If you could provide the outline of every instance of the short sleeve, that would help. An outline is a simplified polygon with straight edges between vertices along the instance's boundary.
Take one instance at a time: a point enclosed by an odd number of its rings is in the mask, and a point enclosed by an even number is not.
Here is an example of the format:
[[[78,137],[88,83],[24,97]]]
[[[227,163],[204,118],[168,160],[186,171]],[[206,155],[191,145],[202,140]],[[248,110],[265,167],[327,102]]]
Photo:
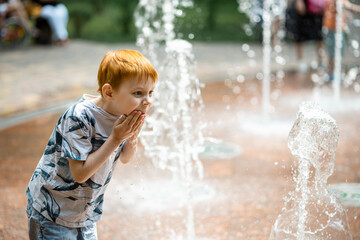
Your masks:
[[[62,137],[61,156],[67,158],[78,160],[86,160],[88,156],[92,149],[91,138],[91,130],[92,132],[91,124],[88,122],[86,117],[88,113],[86,113],[84,109],[77,111],[76,112],[76,108],[71,111],[66,112],[63,116],[61,121],[58,125],[58,129],[61,133]]]

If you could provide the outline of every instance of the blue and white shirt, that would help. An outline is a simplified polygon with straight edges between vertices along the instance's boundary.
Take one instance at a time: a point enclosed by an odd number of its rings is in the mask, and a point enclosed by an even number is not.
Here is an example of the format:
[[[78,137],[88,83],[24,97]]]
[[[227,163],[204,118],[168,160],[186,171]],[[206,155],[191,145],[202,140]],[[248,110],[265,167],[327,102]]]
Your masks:
[[[26,191],[27,196],[29,201],[34,208],[45,217],[60,225],[68,227],[83,227],[98,221],[101,217],[105,190],[110,180],[115,166],[125,142],[125,140],[118,148],[93,176],[84,183],[76,183],[72,177],[69,166],[68,158],[81,161],[85,161],[89,154],[96,151],[107,139],[111,133],[114,123],[118,118],[95,105],[91,100],[94,96],[84,95],[80,101],[70,107],[60,118],[49,140],[44,153],[35,170]]]

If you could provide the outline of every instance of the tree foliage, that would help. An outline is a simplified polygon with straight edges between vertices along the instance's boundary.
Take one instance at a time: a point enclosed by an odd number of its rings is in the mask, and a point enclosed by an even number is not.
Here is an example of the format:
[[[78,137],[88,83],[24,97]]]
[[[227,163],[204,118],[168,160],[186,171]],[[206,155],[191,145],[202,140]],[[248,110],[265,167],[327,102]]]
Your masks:
[[[70,38],[81,38],[99,41],[113,42],[130,41],[135,41],[137,31],[134,25],[133,13],[139,1],[131,0],[65,0],[64,3],[68,7],[70,16],[69,27]],[[237,10],[238,4],[236,0],[193,0],[195,5],[191,8],[183,9],[184,15],[177,19],[176,26],[177,37],[189,40],[206,41],[232,41],[236,42],[243,41],[254,41],[257,37],[245,35],[242,25],[248,22],[248,18]]]

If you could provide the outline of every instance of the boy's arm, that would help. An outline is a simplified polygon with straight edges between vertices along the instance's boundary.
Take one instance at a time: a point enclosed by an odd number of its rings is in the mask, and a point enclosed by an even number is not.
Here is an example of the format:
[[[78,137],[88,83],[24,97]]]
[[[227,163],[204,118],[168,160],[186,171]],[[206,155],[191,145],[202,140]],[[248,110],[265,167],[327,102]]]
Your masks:
[[[111,155],[125,139],[129,138],[139,132],[143,123],[144,119],[144,115],[140,112],[134,111],[129,116],[125,117],[124,115],[118,119],[115,123],[111,134],[102,146],[96,151],[90,154],[86,160],[87,161],[82,161],[71,159],[69,159],[70,170],[73,178],[76,182],[81,183],[86,182],[107,160]]]
[[[76,182],[81,183],[86,182],[107,160],[116,149],[119,146],[116,141],[109,138],[105,142],[98,150],[90,154],[86,160],[87,161],[81,161],[72,159],[68,159],[71,173],[73,178]]]

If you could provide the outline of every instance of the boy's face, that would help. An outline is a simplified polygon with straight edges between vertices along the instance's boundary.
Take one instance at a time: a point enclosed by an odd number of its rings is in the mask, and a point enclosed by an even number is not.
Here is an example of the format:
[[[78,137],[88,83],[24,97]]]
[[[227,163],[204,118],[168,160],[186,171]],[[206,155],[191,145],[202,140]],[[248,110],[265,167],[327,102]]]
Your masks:
[[[138,110],[146,114],[152,103],[153,96],[153,92],[155,87],[155,83],[150,79],[142,79],[139,83],[138,79],[134,78],[135,79],[130,79],[123,82],[121,84],[118,88],[114,90],[113,95],[112,108],[112,113],[115,115],[120,116],[123,114],[129,115],[133,110]]]

